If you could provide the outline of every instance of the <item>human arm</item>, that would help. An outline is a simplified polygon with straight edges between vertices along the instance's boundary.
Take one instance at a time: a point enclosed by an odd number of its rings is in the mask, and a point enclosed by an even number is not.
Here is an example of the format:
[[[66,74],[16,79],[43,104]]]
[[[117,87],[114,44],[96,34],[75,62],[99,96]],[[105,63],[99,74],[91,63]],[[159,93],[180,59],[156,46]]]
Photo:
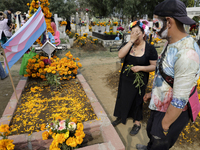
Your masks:
[[[130,41],[123,47],[119,50],[118,55],[118,56],[120,59],[125,57],[129,51],[134,42],[137,40],[141,33],[142,32],[134,32],[136,33],[131,32],[130,39]]]
[[[146,92],[143,98],[143,100],[146,104],[147,101],[151,99],[151,92],[147,93]]]
[[[199,57],[197,53],[193,50],[189,50],[185,52],[183,53],[185,54],[178,54],[178,56],[174,66],[174,76],[173,93],[173,97],[171,102],[168,108],[162,121],[162,126],[164,131],[168,130],[173,122],[179,117],[183,110],[183,109],[188,102],[189,97],[191,90],[196,83],[196,82],[198,78],[197,73],[199,69]]]
[[[146,66],[134,66],[130,69],[134,72],[140,72],[138,71],[148,72],[155,71],[156,65],[157,60],[150,60],[149,63],[150,61],[150,65]]]

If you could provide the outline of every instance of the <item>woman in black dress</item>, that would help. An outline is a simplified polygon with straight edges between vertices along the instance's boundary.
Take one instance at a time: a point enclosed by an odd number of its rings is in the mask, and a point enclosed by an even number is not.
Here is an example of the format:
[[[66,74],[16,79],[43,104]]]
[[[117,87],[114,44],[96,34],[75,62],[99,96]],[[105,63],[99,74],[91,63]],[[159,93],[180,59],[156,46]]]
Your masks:
[[[119,50],[118,55],[119,58],[124,58],[124,62],[120,76],[120,80],[118,89],[118,93],[115,107],[114,114],[117,118],[114,122],[112,122],[113,126],[115,126],[119,124],[120,123],[126,124],[126,119],[130,117],[133,118],[134,125],[133,126],[132,130],[130,131],[130,135],[136,135],[140,129],[141,128],[141,124],[140,122],[143,118],[142,112],[143,108],[143,97],[145,93],[145,89],[148,82],[149,74],[149,72],[154,71],[156,66],[157,57],[158,57],[156,49],[151,45],[149,44],[143,39],[145,35],[144,31],[145,27],[145,25],[139,21],[135,21],[130,24],[131,35],[130,36],[130,41],[124,46]],[[133,83],[135,79],[135,74],[133,74],[137,72],[141,72],[144,76],[142,78],[144,84],[140,89]],[[133,65],[133,67],[131,67],[131,71],[128,73],[126,69],[128,64],[129,65]],[[140,94],[139,89],[141,92]]]

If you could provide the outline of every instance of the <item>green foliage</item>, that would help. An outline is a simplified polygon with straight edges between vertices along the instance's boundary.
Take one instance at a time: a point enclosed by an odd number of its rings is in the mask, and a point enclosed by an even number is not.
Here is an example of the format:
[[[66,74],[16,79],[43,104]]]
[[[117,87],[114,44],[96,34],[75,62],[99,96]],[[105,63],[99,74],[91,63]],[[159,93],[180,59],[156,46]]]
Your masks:
[[[50,73],[46,73],[46,77],[48,84],[50,84],[52,86],[56,86],[56,90],[61,83],[59,82],[60,80],[59,74],[58,73],[54,74]]]
[[[31,0],[0,0],[0,10],[2,11],[6,10],[10,8],[12,8],[14,12],[19,11],[21,11],[23,13],[28,11],[28,6],[26,4],[31,2]]]
[[[194,7],[194,0],[188,0],[188,4],[187,7]]]
[[[198,23],[200,19],[198,16],[194,16],[192,19],[196,22]]]
[[[76,4],[75,0],[67,0],[65,3],[64,0],[49,0],[50,5],[49,7],[50,11],[54,14],[58,14],[58,16],[64,18],[68,20],[72,14],[75,14],[76,10]]]

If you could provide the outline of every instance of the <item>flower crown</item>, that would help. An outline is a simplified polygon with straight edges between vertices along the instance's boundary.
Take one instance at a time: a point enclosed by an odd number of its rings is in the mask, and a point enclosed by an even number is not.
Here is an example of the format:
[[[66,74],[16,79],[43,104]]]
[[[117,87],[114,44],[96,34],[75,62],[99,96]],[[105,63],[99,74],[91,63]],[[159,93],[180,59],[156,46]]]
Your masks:
[[[135,22],[131,22],[129,26],[129,30],[133,29],[131,28],[134,27],[136,25],[137,25],[144,30],[146,26],[146,25],[139,21],[133,21]]]

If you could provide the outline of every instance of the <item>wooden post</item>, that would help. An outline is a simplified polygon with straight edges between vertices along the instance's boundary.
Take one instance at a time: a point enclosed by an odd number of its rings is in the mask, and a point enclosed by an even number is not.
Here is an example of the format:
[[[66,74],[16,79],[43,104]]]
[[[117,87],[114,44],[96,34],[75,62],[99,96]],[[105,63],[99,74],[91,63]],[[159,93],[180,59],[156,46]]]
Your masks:
[[[18,99],[16,91],[12,78],[8,64],[7,59],[3,48],[3,56],[5,60],[8,71],[9,75],[13,88],[17,101],[18,103]]]

